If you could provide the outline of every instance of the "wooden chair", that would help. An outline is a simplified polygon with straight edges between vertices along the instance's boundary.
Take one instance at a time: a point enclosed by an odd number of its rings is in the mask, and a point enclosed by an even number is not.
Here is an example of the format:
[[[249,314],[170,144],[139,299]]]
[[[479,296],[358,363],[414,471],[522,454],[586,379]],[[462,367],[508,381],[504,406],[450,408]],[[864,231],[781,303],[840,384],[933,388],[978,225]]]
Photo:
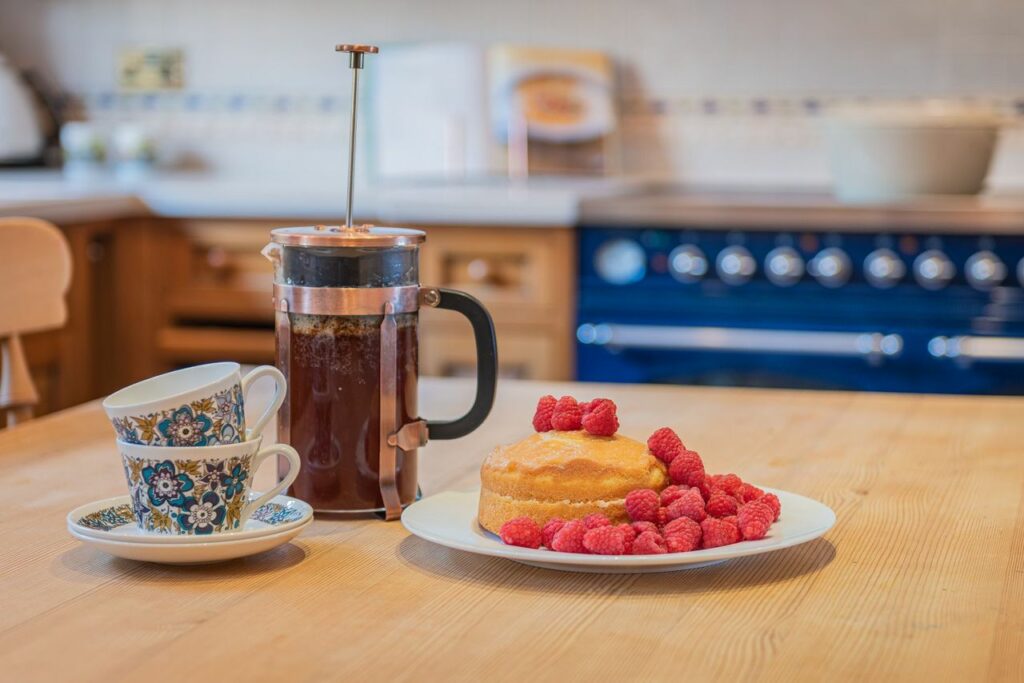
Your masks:
[[[62,327],[68,318],[64,296],[70,284],[72,262],[70,249],[62,232],[50,222],[32,218],[0,218],[0,413],[6,412],[8,427],[31,417],[33,408],[39,401],[38,393],[30,375],[20,335]]]

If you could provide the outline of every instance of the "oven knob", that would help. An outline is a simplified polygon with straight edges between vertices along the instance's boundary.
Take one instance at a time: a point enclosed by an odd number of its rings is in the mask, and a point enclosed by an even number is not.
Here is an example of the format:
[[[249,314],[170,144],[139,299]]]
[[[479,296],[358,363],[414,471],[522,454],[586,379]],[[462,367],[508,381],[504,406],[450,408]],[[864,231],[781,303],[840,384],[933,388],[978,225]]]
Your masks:
[[[769,280],[778,286],[791,286],[800,280],[804,273],[804,261],[797,251],[790,247],[777,247],[767,254],[765,261],[765,271]]]
[[[970,256],[965,264],[965,274],[968,281],[975,289],[984,290],[997,286],[1005,279],[1007,273],[1005,264],[991,251],[980,251]]]
[[[678,246],[669,253],[669,268],[671,273],[677,280],[688,283],[698,281],[707,273],[708,263],[703,251],[694,245],[687,244]]]
[[[913,266],[916,280],[922,287],[932,290],[937,290],[946,286],[956,273],[955,267],[948,257],[940,251],[935,249],[930,249],[920,254],[915,260]]]
[[[809,271],[821,285],[832,288],[839,287],[846,283],[851,274],[851,263],[845,252],[838,248],[831,247],[822,250],[809,262]]]
[[[864,269],[865,276],[869,283],[879,288],[888,288],[897,284],[905,276],[906,268],[902,260],[893,250],[886,248],[881,248],[873,251],[865,258]]]
[[[595,254],[594,265],[598,275],[608,283],[619,285],[631,284],[640,281],[646,275],[646,254],[643,248],[635,241],[628,239],[617,239],[604,243]]]
[[[716,270],[720,278],[728,284],[739,285],[748,281],[756,270],[756,263],[749,250],[741,246],[729,246],[720,252],[716,260]]]

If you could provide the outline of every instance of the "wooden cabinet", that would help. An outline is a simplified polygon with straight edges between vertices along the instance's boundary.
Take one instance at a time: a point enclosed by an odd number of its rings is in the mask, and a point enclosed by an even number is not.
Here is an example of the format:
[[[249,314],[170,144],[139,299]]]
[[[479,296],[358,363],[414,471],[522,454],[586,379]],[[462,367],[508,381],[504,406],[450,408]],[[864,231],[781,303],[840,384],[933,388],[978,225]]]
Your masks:
[[[569,379],[572,375],[572,320],[574,281],[574,234],[569,228],[515,228],[430,226],[421,253],[421,282],[463,290],[479,298],[494,316],[498,336],[500,371],[504,376],[543,379]],[[229,359],[255,363],[273,362],[272,267],[260,253],[273,228],[283,224],[279,221],[181,220],[180,231],[188,239],[187,274],[167,292],[168,322],[158,332],[157,350],[162,363],[170,366]],[[471,374],[475,365],[475,353],[469,325],[455,313],[427,309],[421,316],[421,367],[424,374],[443,375]]]
[[[72,278],[67,297],[68,319],[63,329],[25,336],[24,345],[32,376],[40,395],[40,402],[34,412],[39,415],[94,399],[152,374],[163,367],[156,351],[156,334],[166,321],[165,300],[169,282],[181,276],[180,259],[176,258],[184,246],[172,223],[144,217],[130,219],[103,221],[59,226],[68,240],[72,257]]]
[[[480,228],[440,227],[427,228],[428,237],[421,258],[421,279],[423,283],[462,290],[475,296],[487,307],[495,321],[499,347],[499,370],[503,376],[533,379],[570,379],[573,375],[572,339],[575,281],[574,235],[571,229],[547,228]],[[458,315],[446,311],[426,310],[421,315],[421,365],[425,374],[464,374],[474,367],[474,349],[468,326]]]
[[[99,397],[128,384],[180,366],[228,359],[248,363],[273,363],[274,353],[271,264],[259,253],[269,240],[270,230],[288,221],[240,220],[178,220],[142,217],[62,226],[71,246],[74,273],[68,297],[69,319],[65,329],[26,337],[26,353],[42,399],[37,415]],[[427,226],[428,238],[421,251],[421,282],[462,290],[479,298],[493,316],[497,330],[500,374],[507,377],[538,379],[572,379],[572,321],[575,266],[573,230],[566,228]],[[475,371],[475,349],[469,323],[456,313],[425,308],[421,314],[420,363],[424,375],[472,375]]]
[[[269,241],[271,230],[282,222],[247,220],[190,220],[179,221],[179,229],[186,242],[184,273],[167,292],[167,320],[157,334],[156,350],[165,366],[179,366],[221,360],[234,360],[247,363],[272,363],[274,359],[272,292],[273,275],[271,264],[259,253]]]

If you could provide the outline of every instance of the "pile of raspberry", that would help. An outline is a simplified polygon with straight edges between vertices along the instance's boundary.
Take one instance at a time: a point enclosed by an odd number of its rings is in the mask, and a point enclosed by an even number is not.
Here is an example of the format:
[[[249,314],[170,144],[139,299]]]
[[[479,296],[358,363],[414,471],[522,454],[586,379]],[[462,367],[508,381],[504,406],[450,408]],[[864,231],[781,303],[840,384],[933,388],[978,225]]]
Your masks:
[[[666,427],[653,433],[647,442],[650,453],[665,463],[672,483],[660,492],[653,489],[635,489],[625,497],[625,506],[631,522],[615,525],[603,514],[593,514],[579,520],[550,519],[542,527],[528,517],[520,517],[502,524],[499,535],[506,544],[536,549],[541,547],[560,552],[612,555],[643,555],[685,552],[763,538],[780,515],[781,505],[777,497],[743,481],[735,474],[707,474],[699,453],[687,449],[674,431]],[[558,428],[554,418],[559,405],[566,397],[552,403],[554,397],[543,397],[533,424],[540,431],[542,426]],[[614,402],[597,398],[611,405],[611,416],[615,411]]]
[[[595,436],[613,436],[618,430],[617,408],[614,402],[605,398],[597,398],[587,402],[578,402],[573,396],[563,396],[557,399],[549,394],[539,399],[533,419],[533,427],[537,432],[558,431],[573,431],[584,430]]]

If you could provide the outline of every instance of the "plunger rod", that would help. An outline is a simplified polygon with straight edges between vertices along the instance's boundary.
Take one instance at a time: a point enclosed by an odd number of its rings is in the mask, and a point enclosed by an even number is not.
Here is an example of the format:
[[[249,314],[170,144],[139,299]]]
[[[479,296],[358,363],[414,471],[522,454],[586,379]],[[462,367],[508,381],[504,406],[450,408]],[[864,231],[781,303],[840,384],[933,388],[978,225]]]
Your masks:
[[[351,111],[348,168],[346,220],[346,227],[350,228],[354,227],[353,221],[355,163],[357,120],[358,90],[359,73],[363,67],[365,53],[378,53],[378,48],[370,45],[360,45],[343,44],[335,46],[336,51],[349,53],[349,66],[353,73],[352,84]]]

